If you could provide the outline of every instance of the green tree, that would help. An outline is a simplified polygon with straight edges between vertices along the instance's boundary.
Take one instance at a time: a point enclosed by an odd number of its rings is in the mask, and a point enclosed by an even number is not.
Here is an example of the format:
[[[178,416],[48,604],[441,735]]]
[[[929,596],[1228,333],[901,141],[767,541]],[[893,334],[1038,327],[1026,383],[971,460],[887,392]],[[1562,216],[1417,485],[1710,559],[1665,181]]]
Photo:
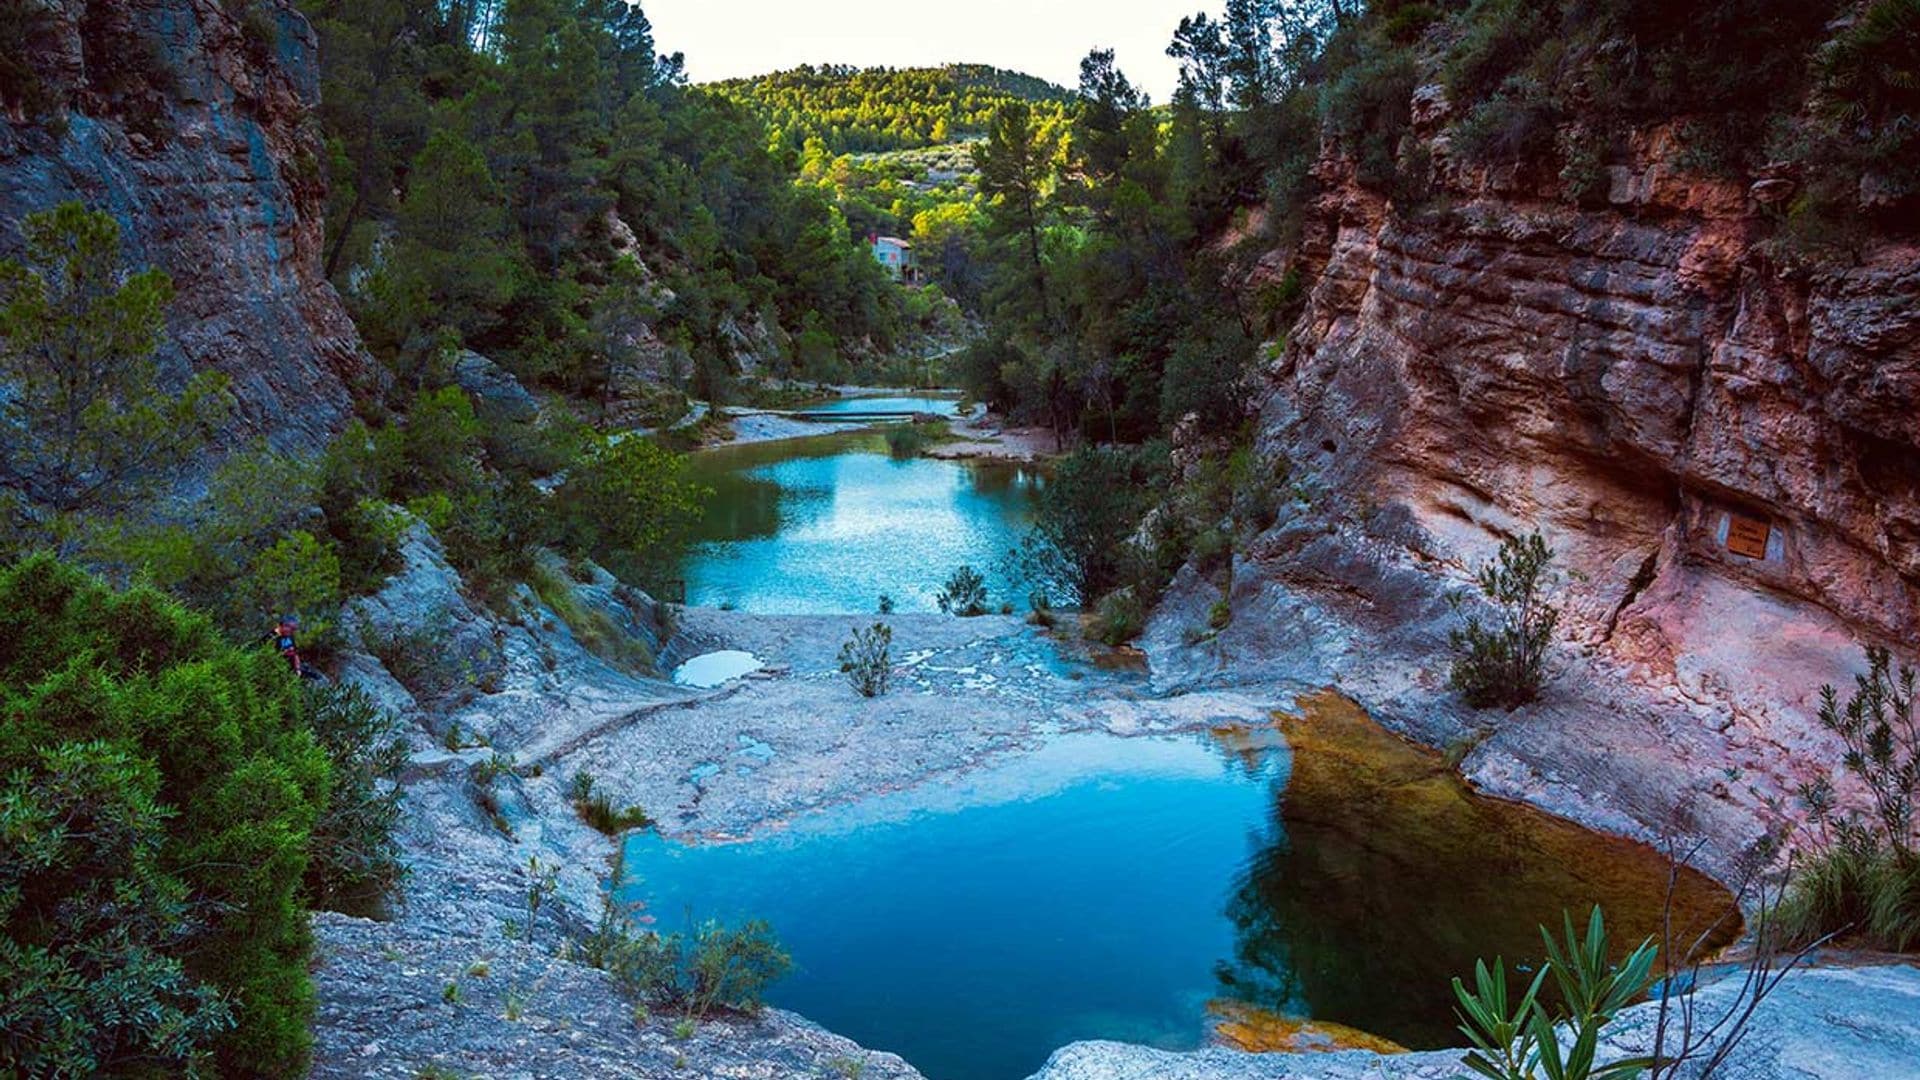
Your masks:
[[[1544,592],[1552,580],[1550,566],[1555,555],[1537,530],[1525,536],[1503,539],[1497,557],[1482,565],[1477,576],[1479,591],[1493,605],[1494,621],[1484,624],[1479,613],[1470,614],[1464,627],[1451,631],[1449,639],[1456,654],[1450,681],[1476,707],[1500,706],[1511,709],[1537,698],[1545,678],[1545,658],[1559,619],[1559,609],[1547,602]]]
[[[169,277],[157,268],[130,273],[122,267],[119,224],[108,214],[68,203],[25,216],[21,226],[27,259],[0,261],[0,378],[11,390],[0,406],[0,480],[16,527],[42,533],[66,516],[116,511],[153,496],[205,442],[207,425],[219,414],[225,380],[217,372],[201,372],[175,394],[160,390],[153,354],[164,337],[164,310],[173,293]]]
[[[1030,533],[1023,539],[1020,557],[1024,574],[1033,587],[1051,599],[1087,604],[1121,581],[1129,541],[1150,504],[1150,495],[1164,480],[1164,445],[1135,448],[1116,446],[1082,446],[1058,461]]]
[[[0,852],[0,937],[11,955],[34,958],[28,983],[6,989],[30,1000],[0,1017],[60,1015],[58,1039],[73,1053],[113,1057],[141,1044],[183,1061],[207,1055],[218,1072],[236,1075],[297,1075],[305,1068],[313,994],[308,971],[311,932],[299,895],[312,831],[328,799],[331,773],[327,755],[303,722],[297,683],[269,649],[228,645],[208,622],[150,588],[118,593],[44,555],[0,571],[0,777],[0,815],[10,833]],[[104,968],[115,973],[82,989],[96,1011],[78,1018],[60,1012],[75,979]],[[216,1000],[231,1010],[231,1027],[207,1011]],[[120,957],[134,963],[124,984],[116,977]],[[25,836],[53,842],[19,846]],[[125,923],[124,937],[106,924]]]
[[[647,579],[671,565],[710,490],[686,477],[684,458],[641,436],[606,442],[575,466],[556,495],[564,515],[568,541],[577,551],[592,556],[630,579]]]
[[[1011,307],[1015,296],[1031,296],[1033,307],[1025,313],[1032,326],[1050,324],[1053,314],[1046,264],[1042,252],[1042,234],[1046,226],[1047,202],[1061,140],[1059,131],[1035,116],[1029,105],[1015,100],[1000,107],[994,114],[986,138],[973,148],[974,163],[980,174],[980,190],[988,200],[989,237],[1012,246],[1020,253],[1011,262],[1016,268],[1001,288]]]
[[[506,308],[516,295],[519,275],[511,243],[504,198],[479,150],[455,131],[437,130],[412,163],[406,193],[398,207],[394,248],[371,286],[373,301],[368,328],[376,344],[389,351],[406,349],[418,352],[439,347],[435,332],[444,327],[463,341],[474,341],[500,324]]]
[[[182,883],[163,868],[168,812],[159,800],[160,774],[111,742],[78,741],[40,748],[0,781],[0,1002],[0,1061],[28,1075],[70,1077],[114,1075],[157,1066],[196,1076],[206,1071],[211,1041],[234,1026],[233,1010],[216,988],[189,975],[176,946],[193,932],[193,907]]]

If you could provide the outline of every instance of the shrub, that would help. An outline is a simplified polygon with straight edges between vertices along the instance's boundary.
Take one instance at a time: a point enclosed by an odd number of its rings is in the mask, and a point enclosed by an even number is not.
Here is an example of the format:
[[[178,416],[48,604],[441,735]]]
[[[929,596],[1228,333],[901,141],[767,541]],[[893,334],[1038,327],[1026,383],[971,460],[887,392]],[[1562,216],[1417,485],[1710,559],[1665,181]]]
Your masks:
[[[1456,654],[1450,681],[1474,707],[1499,706],[1513,708],[1537,698],[1543,682],[1545,655],[1560,615],[1558,609],[1548,604],[1540,593],[1549,582],[1553,553],[1537,530],[1525,537],[1503,540],[1497,558],[1481,566],[1477,580],[1481,593],[1495,608],[1494,624],[1484,625],[1479,614],[1469,615],[1466,626],[1450,632],[1450,642]]]
[[[1650,1058],[1598,1064],[1593,1060],[1602,1028],[1651,985],[1657,950],[1650,937],[1615,966],[1600,909],[1592,910],[1584,939],[1576,933],[1570,916],[1563,916],[1563,935],[1559,940],[1542,928],[1547,959],[1519,999],[1509,1005],[1509,983],[1503,961],[1497,958],[1490,970],[1484,959],[1475,963],[1475,988],[1469,991],[1457,976],[1452,983],[1461,1021],[1460,1030],[1473,1044],[1463,1063],[1488,1080],[1533,1080],[1542,1073],[1555,1080],[1625,1080],[1646,1071]],[[1539,994],[1551,974],[1558,999],[1551,1007]],[[1572,1036],[1573,1049],[1562,1051],[1559,1027]]]
[[[630,438],[604,443],[574,466],[567,480],[556,493],[566,541],[575,552],[591,556],[624,579],[637,582],[673,562],[710,491],[687,477],[682,457],[644,438]]]
[[[153,1052],[182,1069],[197,1058],[236,1074],[295,1075],[305,1070],[312,991],[307,969],[311,933],[299,897],[311,840],[331,790],[328,754],[303,721],[299,686],[271,651],[226,645],[208,620],[147,587],[119,593],[43,555],[0,572],[0,812],[0,942],[11,962],[0,965],[9,1007],[0,1011],[9,1054],[31,1045],[77,1062]],[[232,1013],[229,1026],[213,1010],[216,1000]]]
[[[235,1018],[223,994],[188,975],[181,958],[167,949],[190,932],[191,905],[179,881],[161,870],[168,812],[157,800],[157,770],[106,742],[72,742],[41,750],[33,767],[15,772],[0,789],[0,916],[6,927],[0,951],[0,1059],[28,1075],[73,1076],[109,1074],[147,1064],[189,1069],[203,1065],[212,1040],[234,1026]],[[30,882],[44,876],[61,881],[59,904],[41,904]]]
[[[1212,604],[1209,609],[1208,627],[1216,631],[1224,629],[1232,622],[1232,610],[1230,601],[1224,597]]]
[[[609,796],[596,790],[596,783],[591,774],[581,771],[574,774],[570,789],[571,800],[577,813],[586,824],[611,838],[631,829],[647,827],[653,823],[650,818],[638,805],[616,810]]]
[[[916,422],[890,425],[883,434],[890,456],[899,459],[912,458],[917,456],[934,441],[932,435]]]
[[[393,831],[399,815],[401,792],[395,781],[409,756],[395,715],[379,707],[358,687],[330,685],[306,688],[303,704],[308,727],[329,758],[333,776],[327,806],[314,827],[306,890],[314,906],[358,913],[368,910],[396,886],[404,872]]]
[[[70,202],[20,218],[19,229],[26,260],[0,259],[0,378],[8,387],[6,407],[0,414],[0,495],[25,503],[24,523],[47,541],[78,518],[121,511],[161,494],[206,442],[209,424],[225,412],[226,377],[214,371],[201,371],[175,393],[162,392],[153,355],[166,336],[165,311],[174,294],[170,278],[158,268],[131,272],[121,265],[121,230],[113,215]]]
[[[1107,595],[1100,603],[1091,631],[1096,638],[1111,646],[1117,646],[1137,638],[1144,629],[1145,612],[1135,593],[1129,588]]]
[[[597,793],[574,805],[583,821],[591,827],[609,837],[615,837],[629,830],[651,826],[652,820],[639,806],[630,806],[616,810],[607,795]]]
[[[1109,589],[1122,578],[1124,550],[1147,506],[1148,494],[1165,487],[1166,447],[1157,443],[1133,448],[1112,446],[1080,447],[1059,461],[1045,486],[1034,525],[1023,541],[1016,559],[1023,574],[1037,591],[1083,603]]]
[[[627,994],[649,1007],[686,1014],[680,1023],[687,1026],[716,1012],[757,1013],[762,1007],[765,989],[790,971],[793,963],[764,920],[750,920],[735,928],[710,920],[693,929],[690,935],[636,929],[627,911],[610,894],[604,899],[601,920],[581,945],[587,962],[608,972]],[[617,888],[622,874],[616,861],[612,888]]]
[[[339,559],[333,550],[304,529],[287,534],[254,556],[247,572],[235,584],[235,592],[243,598],[248,613],[265,623],[283,613],[305,613],[308,617],[302,636],[321,637],[332,626],[331,617],[341,602],[341,573]]]
[[[865,629],[856,628],[848,641],[843,644],[838,656],[839,670],[847,676],[849,682],[860,695],[869,698],[883,695],[889,690],[892,674],[890,654],[892,631],[887,624],[877,622]]]
[[[952,573],[936,597],[936,602],[942,612],[965,617],[977,616],[986,613],[987,593],[983,576],[968,565],[963,564]]]
[[[1856,678],[1856,687],[1843,708],[1833,687],[1823,686],[1818,716],[1823,727],[1839,736],[1845,748],[1842,765],[1860,780],[1870,795],[1871,814],[1836,816],[1833,786],[1824,778],[1800,787],[1799,798],[1822,839],[1808,862],[1796,871],[1781,914],[1790,935],[1804,942],[1851,930],[1878,947],[1904,951],[1920,946],[1920,854],[1914,843],[1915,800],[1920,797],[1920,731],[1914,720],[1916,673],[1904,664],[1896,671],[1889,650],[1871,645],[1866,651],[1869,672]]]

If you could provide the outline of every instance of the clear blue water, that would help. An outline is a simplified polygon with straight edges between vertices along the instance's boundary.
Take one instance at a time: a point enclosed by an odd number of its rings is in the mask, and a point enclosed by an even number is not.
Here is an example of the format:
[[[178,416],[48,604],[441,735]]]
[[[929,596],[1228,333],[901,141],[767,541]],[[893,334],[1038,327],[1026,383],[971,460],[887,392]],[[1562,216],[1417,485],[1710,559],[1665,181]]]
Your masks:
[[[998,767],[804,817],[785,830],[742,843],[688,845],[646,834],[628,841],[626,898],[644,901],[662,930],[684,927],[689,920],[767,918],[798,965],[769,998],[867,1046],[900,1053],[933,1080],[1007,1080],[1029,1076],[1057,1046],[1076,1039],[1112,1038],[1182,1049],[1202,1041],[1206,1001],[1220,993],[1214,966],[1231,958],[1236,934],[1228,909],[1236,878],[1251,859],[1281,841],[1271,813],[1274,785],[1285,775],[1284,753],[1276,752],[1254,770],[1195,738],[1121,740],[1105,735],[1068,735]]]
[[[1017,602],[1023,594],[1009,577],[1006,559],[1028,524],[1042,475],[1034,469],[1006,464],[891,458],[878,434],[827,436],[705,451],[691,457],[693,475],[714,489],[682,568],[688,603],[766,613],[854,613],[875,611],[882,592],[892,596],[899,611],[934,611],[936,593],[954,568],[969,563],[987,578],[990,603]]]
[[[1651,847],[1596,834],[1527,806],[1478,796],[1434,754],[1411,747],[1351,710],[1309,712],[1288,747],[1274,728],[1152,738],[1072,734],[975,772],[823,809],[743,842],[690,844],[645,833],[628,839],[624,899],[643,902],[657,929],[670,932],[700,920],[766,918],[798,964],[768,998],[867,1046],[898,1052],[932,1080],[1022,1080],[1068,1041],[1109,1038],[1181,1050],[1209,1037],[1208,1003],[1233,1000],[1274,1015],[1332,1021],[1423,1049],[1457,1045],[1449,982],[1483,957],[1537,963],[1540,926],[1602,905],[1615,942],[1632,943],[1660,929],[1668,866]],[[1730,910],[1725,890],[1688,870],[1672,911],[1684,941]],[[1738,920],[1721,925],[1721,943],[1738,930]]]
[[[820,404],[804,406],[800,411],[813,414],[826,414],[876,412],[919,412],[951,417],[957,415],[958,400],[954,397],[929,395],[892,395],[894,396],[844,397]]]

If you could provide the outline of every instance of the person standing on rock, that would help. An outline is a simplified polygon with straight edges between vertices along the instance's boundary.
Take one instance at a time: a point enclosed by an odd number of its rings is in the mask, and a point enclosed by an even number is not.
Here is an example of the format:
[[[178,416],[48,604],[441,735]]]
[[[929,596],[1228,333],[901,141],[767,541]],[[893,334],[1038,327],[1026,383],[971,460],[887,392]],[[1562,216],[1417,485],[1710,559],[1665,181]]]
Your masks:
[[[299,626],[298,616],[289,614],[284,616],[275,627],[272,635],[273,645],[288,663],[291,670],[296,676],[306,678],[307,674],[298,650],[296,637]]]

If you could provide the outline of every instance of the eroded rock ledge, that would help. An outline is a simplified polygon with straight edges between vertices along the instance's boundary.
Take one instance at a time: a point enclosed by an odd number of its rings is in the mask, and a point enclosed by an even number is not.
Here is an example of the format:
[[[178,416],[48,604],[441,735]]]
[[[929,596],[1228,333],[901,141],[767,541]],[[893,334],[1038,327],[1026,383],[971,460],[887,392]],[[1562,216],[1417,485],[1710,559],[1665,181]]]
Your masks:
[[[1729,1080],[1910,1080],[1920,1076],[1920,969],[1907,966],[1799,971],[1789,974],[1757,1011],[1750,1029],[1719,1075]],[[1364,1050],[1317,1054],[1247,1054],[1216,1048],[1190,1053],[1175,1053],[1115,1042],[1081,1042],[1060,1049],[1031,1080],[1453,1080],[1463,1074],[1458,1050],[1383,1055]],[[1626,1011],[1608,1029],[1602,1061],[1646,1053],[1657,1025],[1657,1007],[1649,1002]],[[1733,1000],[1739,979],[1733,977],[1703,988],[1697,997],[1705,1017],[1718,1017]]]

